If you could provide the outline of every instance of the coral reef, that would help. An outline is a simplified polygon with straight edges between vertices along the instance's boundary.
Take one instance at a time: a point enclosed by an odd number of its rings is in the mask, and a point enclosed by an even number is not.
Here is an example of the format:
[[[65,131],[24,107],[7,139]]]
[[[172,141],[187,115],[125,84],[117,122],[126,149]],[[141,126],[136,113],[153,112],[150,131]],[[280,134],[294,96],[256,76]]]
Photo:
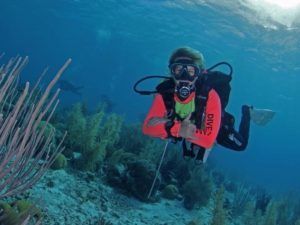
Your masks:
[[[222,187],[218,189],[215,195],[214,204],[213,215],[211,223],[211,225],[226,225],[227,217],[227,213],[223,206],[224,202],[224,193],[225,191],[223,186],[220,186]]]
[[[259,225],[261,221],[261,217],[262,217],[260,210],[256,210],[255,207],[255,202],[253,201],[251,202],[247,202],[245,209],[241,218],[241,220],[242,224],[247,225]]]
[[[119,138],[119,134],[121,129],[122,123],[121,117],[115,114],[111,114],[106,117],[104,110],[105,106],[101,106],[95,114],[89,115],[85,112],[82,104],[76,104],[73,108],[68,117],[66,127],[69,133],[69,135],[66,140],[67,152],[74,151],[80,152],[81,156],[77,159],[75,159],[74,166],[80,169],[94,171],[97,169],[98,164],[101,164],[105,158],[109,150],[113,151],[112,149],[114,145],[118,142]]]
[[[261,188],[257,188],[253,190],[255,192],[256,198],[256,210],[261,210],[262,214],[265,214],[267,208],[269,203],[270,203],[272,197],[271,196],[269,193],[267,193],[265,189]]]
[[[52,166],[51,172],[55,173],[70,172],[69,176],[75,176],[82,188],[73,192],[74,186],[70,181],[66,187],[67,191],[62,204],[57,199],[53,199],[58,208],[71,201],[72,207],[64,211],[71,213],[77,204],[86,206],[74,211],[75,218],[64,218],[67,224],[74,220],[82,222],[81,214],[83,209],[92,224],[115,224],[115,220],[120,220],[120,211],[123,207],[127,209],[131,207],[139,211],[139,204],[145,204],[146,211],[153,207],[152,202],[167,210],[171,207],[181,210],[182,206],[188,209],[184,214],[191,213],[189,217],[181,220],[180,224],[211,225],[225,225],[230,223],[238,225],[280,225],[289,224],[293,225],[299,223],[300,201],[295,201],[292,205],[290,199],[280,200],[273,199],[270,194],[261,188],[253,188],[230,179],[221,172],[212,167],[200,165],[195,165],[193,161],[187,161],[183,160],[180,147],[170,144],[150,198],[148,196],[164,146],[164,141],[153,139],[143,135],[140,130],[140,124],[123,124],[123,118],[115,113],[107,115],[104,104],[94,112],[90,112],[84,104],[76,104],[65,118],[58,116],[54,124],[45,126],[45,133],[51,132],[55,129],[59,132],[64,129],[68,130],[69,134],[66,140],[66,149],[63,154],[59,154]],[[52,177],[44,180],[43,190],[47,190],[49,195],[57,193],[56,189],[64,183],[65,178]],[[99,196],[100,190],[99,184],[105,191],[110,184],[109,190],[116,192],[103,196]],[[142,214],[138,214],[142,219],[137,221],[141,224],[153,224]],[[133,212],[132,218],[122,219],[123,224],[132,224],[130,219],[135,218],[136,211]],[[103,213],[99,214],[98,206],[91,206],[91,202],[101,202],[100,206]],[[118,204],[113,206],[115,211],[106,214],[113,203]],[[176,224],[180,217],[170,221],[165,224]],[[129,200],[134,201],[137,208],[127,204]],[[52,224],[50,217],[45,219],[46,224]],[[113,199],[114,193],[118,193],[118,200]],[[70,166],[76,170],[66,170]],[[122,202],[118,201],[123,198],[127,198]],[[94,207],[94,211],[90,211],[91,207]],[[200,215],[196,217],[193,212]],[[211,196],[215,190],[215,196]],[[71,193],[72,197],[66,197]],[[52,217],[57,214],[53,212]]]
[[[100,221],[96,221],[98,222],[94,225],[112,225],[114,224],[103,217],[102,216],[99,220]]]
[[[177,198],[179,194],[179,190],[178,189],[175,185],[171,184],[168,185],[163,189],[162,194],[163,197],[168,199],[173,200]]]
[[[199,166],[194,169],[192,173],[191,178],[184,184],[182,192],[184,199],[184,207],[188,209],[193,209],[196,203],[200,206],[206,206],[211,196],[213,185],[211,178],[206,172],[203,167]]]
[[[59,169],[63,169],[66,168],[67,164],[67,160],[65,156],[61,153],[60,152],[54,161],[50,168],[55,170]]]
[[[121,148],[125,150],[123,151],[130,152],[136,155],[140,158],[146,159],[154,163],[158,163],[159,160],[163,149],[164,145],[161,140],[154,139],[150,137],[143,135],[141,131],[141,124],[125,124],[122,128],[119,141],[116,145],[116,147],[120,149]]]
[[[128,160],[127,162],[114,164],[110,165],[108,169],[106,178],[108,183],[134,196],[143,201],[151,201],[155,200],[154,196],[148,200],[148,194],[149,192],[156,173],[155,165],[148,161],[143,159],[137,159],[135,160]],[[156,193],[158,189],[160,181],[160,177],[159,176],[156,182],[152,193]]]
[[[161,174],[164,180],[162,181],[168,184],[176,184],[180,188],[189,180],[191,179],[191,173],[193,166],[190,165],[193,163],[183,160],[181,153],[179,155],[178,152],[180,150],[171,147],[165,160],[165,162],[162,166],[161,170]]]
[[[19,90],[19,75],[28,62],[28,58],[17,57],[11,58],[7,64],[0,67],[0,128],[1,132],[0,139],[0,199],[20,194],[30,188],[36,183],[52,164],[58,154],[63,150],[61,147],[64,137],[58,145],[51,152],[51,148],[54,135],[53,129],[47,130],[50,120],[57,106],[59,90],[52,94],[53,87],[71,62],[69,58],[41,94],[35,96],[35,92],[46,72],[46,70],[38,79],[34,87],[30,90],[28,81],[24,86],[23,90]]]
[[[51,153],[52,152],[54,152],[57,147],[57,143],[60,138],[58,139],[56,135],[57,135],[56,128],[50,123],[46,121],[41,121],[37,128],[39,130],[37,131],[42,131],[43,128],[44,130],[44,138],[41,143],[41,146],[43,146],[43,144],[46,144],[46,140],[49,138],[51,139],[50,142]],[[54,133],[55,133],[55,135],[51,135]],[[38,150],[41,151],[41,149]]]
[[[251,192],[249,188],[246,187],[246,185],[242,184],[241,183],[233,194],[234,197],[233,197],[230,208],[230,213],[232,217],[236,217],[239,215],[243,214],[244,211],[246,207],[247,203],[252,202],[254,201],[254,197]]]
[[[277,204],[275,202],[271,202],[268,206],[265,213],[265,217],[263,222],[262,225],[276,225],[277,223]]]
[[[31,202],[27,200],[18,200],[12,203],[0,202],[0,224],[7,225],[14,225],[21,224],[30,216],[35,221],[39,221],[42,217],[42,212]]]

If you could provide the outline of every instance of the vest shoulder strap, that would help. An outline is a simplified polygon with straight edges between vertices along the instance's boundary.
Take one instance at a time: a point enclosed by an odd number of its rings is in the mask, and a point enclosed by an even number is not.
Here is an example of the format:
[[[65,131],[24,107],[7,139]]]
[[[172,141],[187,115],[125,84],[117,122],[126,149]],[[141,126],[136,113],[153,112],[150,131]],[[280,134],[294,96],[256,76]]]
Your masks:
[[[156,88],[157,92],[162,95],[163,100],[167,111],[168,117],[169,118],[173,120],[175,117],[175,112],[174,114],[175,107],[174,92],[175,84],[173,80],[169,79],[170,80],[166,80],[159,84]]]
[[[196,82],[196,88],[195,107],[195,111],[192,118],[195,122],[196,127],[199,129],[201,129],[203,124],[204,116],[205,111],[209,93],[212,88],[208,85],[207,85],[205,81],[198,81],[200,82]]]

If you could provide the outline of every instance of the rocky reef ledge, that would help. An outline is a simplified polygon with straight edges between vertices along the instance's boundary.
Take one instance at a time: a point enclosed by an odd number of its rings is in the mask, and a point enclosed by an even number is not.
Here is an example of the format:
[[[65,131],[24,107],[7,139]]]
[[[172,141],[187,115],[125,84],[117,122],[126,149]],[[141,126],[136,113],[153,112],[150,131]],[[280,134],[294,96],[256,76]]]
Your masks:
[[[141,225],[145,224],[150,225],[162,225],[185,224],[189,224],[195,217],[199,217],[199,213],[203,214],[203,223],[209,216],[210,210],[187,210],[182,206],[182,200],[168,200],[162,198],[159,202],[153,203],[145,203],[133,198],[125,196],[102,182],[102,180],[91,173],[75,172],[68,172],[64,170],[52,170],[47,172],[37,185],[30,191],[30,197],[38,206],[44,210],[44,217],[43,224],[48,225],[86,225],[90,224],[109,225]]]

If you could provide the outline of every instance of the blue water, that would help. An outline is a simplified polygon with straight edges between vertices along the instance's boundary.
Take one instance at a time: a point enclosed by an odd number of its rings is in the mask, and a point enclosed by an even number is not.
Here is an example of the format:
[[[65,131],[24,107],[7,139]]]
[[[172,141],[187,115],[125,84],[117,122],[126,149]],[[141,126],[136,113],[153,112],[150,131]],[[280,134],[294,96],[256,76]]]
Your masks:
[[[239,4],[227,5],[211,1],[107,0],[82,1],[78,0],[10,1],[1,1],[0,14],[0,52],[6,52],[6,59],[17,54],[30,56],[30,62],[23,74],[23,79],[34,80],[48,64],[52,75],[70,56],[73,60],[72,65],[64,75],[65,79],[76,85],[84,85],[82,97],[66,92],[61,95],[62,105],[70,105],[79,101],[86,101],[92,109],[98,104],[102,95],[108,95],[115,104],[114,111],[124,115],[128,122],[140,122],[150,106],[152,98],[139,96],[132,91],[132,86],[137,79],[149,74],[162,75],[166,74],[168,57],[175,48],[186,45],[196,48],[204,54],[207,66],[225,60],[232,64],[234,68],[231,97],[228,110],[236,115],[238,122],[240,117],[240,108],[243,103],[251,104],[260,108],[270,108],[277,112],[273,121],[266,128],[252,125],[250,142],[246,152],[238,153],[219,147],[215,148],[210,159],[222,170],[226,171],[236,179],[263,185],[273,192],[300,189],[300,168],[299,119],[300,109],[298,103],[299,99],[300,69],[299,61],[300,55],[300,23],[296,21],[289,27],[267,18],[263,22],[254,11]],[[147,83],[146,88],[155,87],[156,81]],[[245,17],[241,15],[253,15]]]

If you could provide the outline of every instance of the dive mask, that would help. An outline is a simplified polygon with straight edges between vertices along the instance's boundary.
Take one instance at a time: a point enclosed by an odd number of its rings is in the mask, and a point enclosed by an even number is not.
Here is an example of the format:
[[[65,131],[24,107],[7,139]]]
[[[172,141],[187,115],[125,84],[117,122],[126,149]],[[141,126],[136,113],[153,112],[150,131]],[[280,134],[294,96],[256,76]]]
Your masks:
[[[190,64],[178,62],[169,65],[170,71],[173,76],[176,80],[184,80],[193,81],[199,74],[200,76],[200,69],[198,65],[194,64]]]

